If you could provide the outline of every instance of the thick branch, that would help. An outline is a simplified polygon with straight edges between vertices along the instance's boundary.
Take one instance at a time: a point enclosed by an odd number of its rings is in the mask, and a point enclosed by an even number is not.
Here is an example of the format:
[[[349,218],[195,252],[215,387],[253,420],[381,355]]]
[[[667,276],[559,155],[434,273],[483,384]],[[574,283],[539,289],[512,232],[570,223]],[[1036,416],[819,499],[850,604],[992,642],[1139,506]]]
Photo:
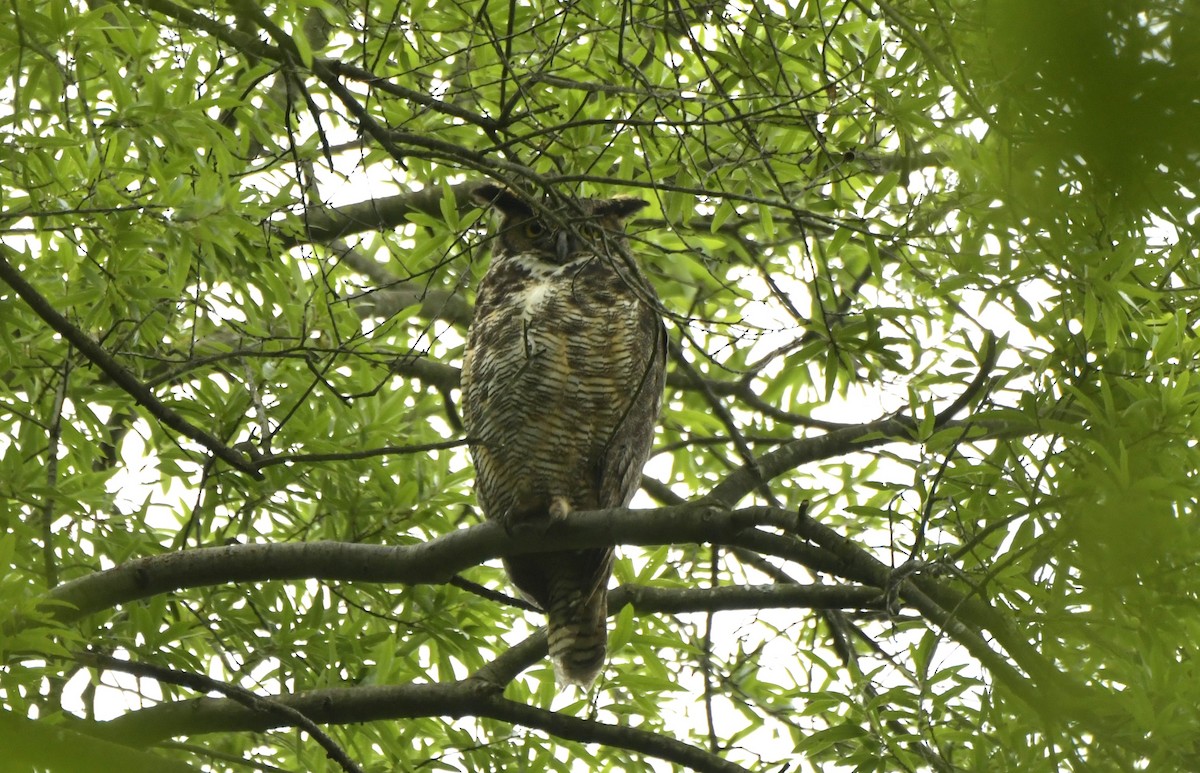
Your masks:
[[[431,186],[420,190],[407,192],[388,197],[375,198],[343,206],[307,209],[302,216],[292,218],[279,226],[283,247],[289,248],[305,243],[328,244],[348,235],[370,231],[383,231],[392,230],[408,223],[408,215],[415,212],[438,218],[442,218],[441,203],[445,192],[441,187]],[[469,192],[479,183],[472,181],[450,186],[458,209],[465,209],[471,206]]]
[[[912,579],[899,575],[858,546],[808,517],[777,508],[755,507],[729,512],[699,502],[647,511],[621,509],[574,514],[567,521],[544,528],[519,528],[510,533],[492,521],[416,545],[389,547],[339,543],[227,546],[145,558],[59,586],[50,595],[46,611],[64,622],[121,603],[186,588],[229,582],[318,578],[418,584],[449,581],[458,571],[499,556],[617,544],[655,545],[716,542],[797,560],[836,576],[856,579],[875,588],[891,588],[929,620],[965,647],[1017,696],[1039,710],[1047,709],[1041,693],[1051,688],[1061,697],[1054,703],[1066,717],[1081,719],[1094,729],[1101,728],[1092,711],[1079,700],[1082,689],[1057,676],[1054,666],[1028,647],[1019,651],[1020,663],[1030,680],[963,620],[976,605],[929,578]],[[614,611],[626,600],[637,604],[639,592],[666,611],[701,604],[713,608],[743,608],[776,600],[790,606],[805,603],[823,608],[879,606],[879,593],[868,588],[822,590],[782,586],[770,592],[736,589],[673,595],[652,591],[626,591],[627,598],[614,593]],[[812,541],[820,548],[797,541],[792,532]],[[762,525],[785,531],[783,535],[763,530]],[[951,600],[959,606],[939,604],[937,598]],[[338,721],[363,721],[339,715]],[[498,667],[497,677],[512,670]],[[1099,700],[1105,694],[1089,690]],[[439,709],[434,714],[455,715]]]
[[[397,374],[417,379],[444,392],[448,392],[459,387],[460,377],[460,369],[425,357],[401,358],[392,365],[391,372]]]
[[[860,586],[805,585],[793,584],[730,586],[712,588],[660,588],[638,585],[625,585],[609,591],[607,608],[610,615],[615,615],[628,603],[638,614],[705,612],[778,608],[805,609],[883,609],[886,602],[884,594],[880,589]],[[547,654],[546,632],[543,628],[504,651],[471,676],[502,687]]]
[[[885,600],[879,588],[860,586],[810,584],[771,584],[772,585],[725,586],[705,588],[662,588],[638,585],[623,586],[609,593],[609,608],[615,614],[627,602],[639,613],[664,613],[709,612],[779,608],[808,609],[885,609]]]
[[[772,508],[755,507],[734,512],[712,508],[700,502],[654,510],[617,509],[573,514],[566,522],[543,527],[518,527],[510,533],[497,523],[487,522],[414,545],[385,546],[330,542],[234,545],[145,557],[61,585],[48,595],[46,612],[64,623],[116,605],[184,589],[236,582],[313,579],[412,584],[445,583],[462,570],[502,556],[620,544],[655,545],[716,542],[742,546],[793,560],[812,560],[825,572],[837,568],[830,556],[795,539],[765,532],[759,526],[788,529],[796,514]]]
[[[415,684],[392,686],[366,686],[312,691],[292,696],[277,696],[271,701],[294,710],[321,724],[345,724],[419,717],[485,717],[541,730],[554,736],[583,743],[597,743],[638,752],[707,773],[747,773],[745,768],[664,735],[629,727],[623,727],[572,717],[509,701],[497,694],[494,687],[480,680],[470,679],[446,684]],[[263,731],[286,725],[278,716],[267,712],[257,712],[227,699],[202,698],[157,706],[128,714],[103,726],[102,733],[129,745],[149,744],[172,736],[230,732]]]

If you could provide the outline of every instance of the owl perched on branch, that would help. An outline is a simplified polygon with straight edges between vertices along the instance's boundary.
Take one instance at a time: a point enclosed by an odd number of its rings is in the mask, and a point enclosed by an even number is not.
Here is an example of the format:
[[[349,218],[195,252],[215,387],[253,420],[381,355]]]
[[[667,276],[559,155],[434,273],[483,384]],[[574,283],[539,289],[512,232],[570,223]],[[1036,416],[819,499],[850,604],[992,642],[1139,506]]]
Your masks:
[[[476,472],[476,496],[485,516],[508,525],[565,518],[571,512],[626,506],[639,486],[641,471],[649,453],[664,389],[666,337],[653,288],[637,266],[624,237],[624,221],[645,206],[644,200],[626,197],[569,201],[565,206],[538,205],[518,192],[486,183],[473,192],[475,200],[498,210],[501,216],[494,234],[492,262],[479,288],[462,370],[463,416]],[[505,560],[508,575],[521,594],[546,612],[549,650],[560,682],[589,688],[603,667],[607,643],[606,594],[614,553],[607,547],[519,556]]]

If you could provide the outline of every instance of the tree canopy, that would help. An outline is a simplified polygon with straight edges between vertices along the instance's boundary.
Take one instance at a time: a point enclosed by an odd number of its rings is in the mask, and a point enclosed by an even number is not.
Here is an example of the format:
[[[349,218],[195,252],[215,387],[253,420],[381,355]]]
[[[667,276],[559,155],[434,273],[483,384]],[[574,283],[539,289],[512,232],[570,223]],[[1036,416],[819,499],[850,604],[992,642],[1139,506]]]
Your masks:
[[[1198,445],[1200,407],[1196,182],[1200,165],[1200,18],[1185,0],[849,2],[380,1],[363,3],[12,0],[0,31],[4,102],[0,170],[0,745],[11,764],[49,771],[1122,770],[1200,768]],[[671,348],[663,415],[634,509],[575,513],[561,526],[507,530],[479,516],[460,418],[458,377],[475,288],[488,262],[488,219],[468,194],[487,179],[539,196],[637,195],[650,203],[629,225],[631,246],[659,293]],[[512,597],[498,560],[506,554],[617,544],[608,665],[590,694],[556,687],[538,612]]]

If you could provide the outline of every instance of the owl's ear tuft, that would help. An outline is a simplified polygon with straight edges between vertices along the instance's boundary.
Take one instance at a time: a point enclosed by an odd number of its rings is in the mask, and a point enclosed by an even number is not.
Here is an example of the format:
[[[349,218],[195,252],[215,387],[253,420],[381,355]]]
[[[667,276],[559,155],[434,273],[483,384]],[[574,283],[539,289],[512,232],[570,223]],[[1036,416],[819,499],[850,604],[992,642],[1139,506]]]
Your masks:
[[[491,183],[483,183],[472,190],[471,197],[479,204],[483,206],[493,206],[508,216],[520,216],[527,217],[532,216],[533,212],[529,204],[521,197],[507,188]]]
[[[645,200],[631,196],[617,196],[600,202],[597,208],[597,213],[604,217],[613,217],[622,222],[648,205]]]

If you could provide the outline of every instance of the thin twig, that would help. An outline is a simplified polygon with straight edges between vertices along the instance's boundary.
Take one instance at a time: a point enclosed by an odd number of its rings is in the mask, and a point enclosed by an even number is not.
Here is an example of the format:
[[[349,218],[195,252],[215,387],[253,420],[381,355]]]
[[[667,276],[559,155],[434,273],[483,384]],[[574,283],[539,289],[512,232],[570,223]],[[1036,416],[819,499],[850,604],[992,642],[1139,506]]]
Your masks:
[[[256,469],[287,463],[310,463],[355,460],[377,456],[413,454],[461,447],[469,442],[466,438],[402,446],[389,446],[345,452],[315,453],[288,453],[272,455],[255,460],[254,465]]]
[[[56,491],[58,480],[58,455],[61,438],[62,416],[71,370],[71,351],[70,346],[60,371],[49,424],[46,472],[47,486],[43,499],[41,516],[43,565],[44,577],[48,588],[53,588],[59,584],[59,576],[54,551],[54,544],[52,527],[55,515]]]

